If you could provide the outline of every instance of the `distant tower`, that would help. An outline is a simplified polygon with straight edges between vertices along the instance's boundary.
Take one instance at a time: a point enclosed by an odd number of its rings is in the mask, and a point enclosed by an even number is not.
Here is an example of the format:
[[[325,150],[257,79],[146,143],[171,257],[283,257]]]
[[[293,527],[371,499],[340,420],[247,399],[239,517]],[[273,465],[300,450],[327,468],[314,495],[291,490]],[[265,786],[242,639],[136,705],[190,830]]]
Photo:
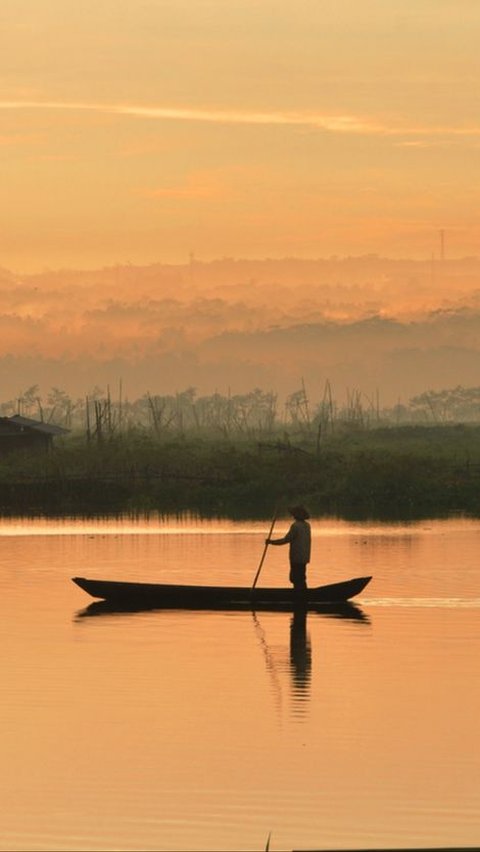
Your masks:
[[[189,257],[189,272],[190,284],[194,285],[194,273],[195,259],[194,252],[190,250]]]
[[[440,258],[442,262],[445,260],[445,233],[444,229],[440,229]]]

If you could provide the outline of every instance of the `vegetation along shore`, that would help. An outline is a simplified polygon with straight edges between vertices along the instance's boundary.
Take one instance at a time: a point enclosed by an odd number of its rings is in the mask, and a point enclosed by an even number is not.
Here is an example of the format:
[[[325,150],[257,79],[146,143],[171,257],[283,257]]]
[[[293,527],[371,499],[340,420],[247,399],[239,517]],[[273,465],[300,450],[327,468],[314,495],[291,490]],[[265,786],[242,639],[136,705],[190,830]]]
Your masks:
[[[469,423],[432,421],[400,424],[358,406],[351,406],[350,414],[324,402],[310,413],[304,389],[298,393],[287,418],[276,418],[270,396],[257,391],[250,400],[251,410],[229,407],[227,398],[216,396],[217,413],[194,412],[191,393],[189,421],[186,405],[168,408],[167,398],[146,396],[143,405],[149,422],[128,422],[125,411],[107,395],[94,399],[85,413],[84,429],[78,425],[54,440],[49,450],[0,451],[0,514],[88,515],[102,513],[194,512],[206,516],[245,517],[268,517],[277,501],[281,508],[294,499],[307,502],[313,513],[335,515],[349,518],[408,519],[445,516],[453,512],[480,515],[480,425],[472,417]],[[22,413],[45,424],[45,410],[43,416],[31,410]],[[49,418],[65,425],[65,418]]]

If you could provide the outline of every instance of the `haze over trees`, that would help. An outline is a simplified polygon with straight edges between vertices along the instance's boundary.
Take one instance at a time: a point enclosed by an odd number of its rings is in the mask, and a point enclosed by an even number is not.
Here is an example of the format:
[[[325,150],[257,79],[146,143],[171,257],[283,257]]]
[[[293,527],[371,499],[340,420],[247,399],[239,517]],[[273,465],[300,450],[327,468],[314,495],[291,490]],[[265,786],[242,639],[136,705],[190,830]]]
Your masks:
[[[0,270],[0,400],[6,402],[32,386],[63,388],[71,398],[90,396],[94,387],[116,387],[122,380],[124,400],[138,399],[148,391],[154,396],[172,395],[194,386],[199,396],[248,394],[255,388],[277,395],[282,404],[298,389],[304,376],[310,398],[321,401],[328,381],[339,404],[348,405],[348,395],[358,391],[364,400],[379,397],[381,408],[409,404],[410,399],[430,389],[439,393],[445,388],[477,386],[480,364],[480,259],[412,261],[367,256],[306,261],[293,259],[252,261],[227,259],[204,263],[194,259],[183,265],[120,266],[88,271],[60,270],[24,276]]]

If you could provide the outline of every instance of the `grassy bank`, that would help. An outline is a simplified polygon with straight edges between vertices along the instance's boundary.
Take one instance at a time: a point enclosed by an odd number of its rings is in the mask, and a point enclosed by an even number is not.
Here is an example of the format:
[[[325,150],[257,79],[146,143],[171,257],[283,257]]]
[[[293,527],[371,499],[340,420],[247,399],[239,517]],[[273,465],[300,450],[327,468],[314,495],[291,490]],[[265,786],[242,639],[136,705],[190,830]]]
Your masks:
[[[271,441],[187,439],[175,435],[161,440],[153,434],[133,431],[102,443],[86,443],[84,436],[70,436],[45,455],[11,454],[0,459],[0,510],[2,514],[36,513],[56,515],[159,511],[164,512],[190,511],[234,517],[269,517],[277,500],[283,508],[293,501],[305,501],[315,514],[332,514],[353,518],[402,519],[441,516],[456,512],[480,515],[480,426],[414,426],[356,431],[345,429],[321,439],[307,434],[294,437],[273,436]]]

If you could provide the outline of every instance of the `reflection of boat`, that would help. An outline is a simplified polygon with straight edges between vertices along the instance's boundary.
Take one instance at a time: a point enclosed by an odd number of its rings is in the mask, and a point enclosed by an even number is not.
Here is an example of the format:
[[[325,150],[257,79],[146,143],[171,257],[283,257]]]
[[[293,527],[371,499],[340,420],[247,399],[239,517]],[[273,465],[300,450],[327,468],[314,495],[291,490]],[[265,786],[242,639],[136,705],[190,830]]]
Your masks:
[[[306,608],[301,606],[296,607],[292,605],[288,607],[276,605],[235,603],[231,604],[225,603],[216,605],[208,604],[185,606],[176,605],[162,606],[146,602],[117,602],[113,600],[98,600],[91,603],[84,609],[78,612],[77,616],[82,617],[142,612],[150,610],[161,609],[219,610],[239,610],[278,611],[305,612]],[[358,606],[349,601],[336,603],[314,604],[308,606],[308,611],[323,616],[341,619],[347,619],[365,623],[369,623],[369,618]]]
[[[259,588],[219,586],[175,585],[98,580],[76,577],[72,581],[93,597],[101,599],[118,607],[138,609],[153,608],[222,609],[282,609],[293,610],[300,608],[324,611],[345,603],[364,589],[372,577],[363,577],[300,591],[296,591],[290,588]]]

